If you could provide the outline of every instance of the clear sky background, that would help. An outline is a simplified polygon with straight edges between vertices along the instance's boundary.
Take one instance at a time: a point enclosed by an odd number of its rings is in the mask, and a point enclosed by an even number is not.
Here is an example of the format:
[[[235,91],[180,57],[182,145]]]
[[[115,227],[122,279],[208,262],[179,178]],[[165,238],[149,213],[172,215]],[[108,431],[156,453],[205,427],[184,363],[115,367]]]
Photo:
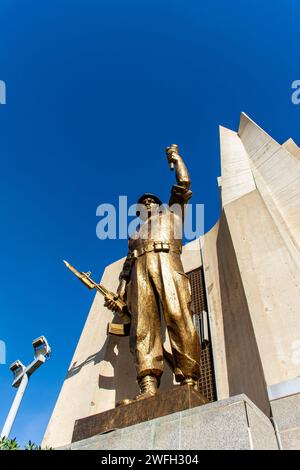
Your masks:
[[[281,143],[291,136],[300,143],[299,121],[300,107],[291,103],[291,83],[300,78],[299,61],[299,0],[218,0],[214,1],[186,0],[20,0],[2,0],[0,6],[0,78],[7,84],[7,105],[0,105],[0,194],[1,200],[0,339],[7,344],[7,366],[0,365],[0,429],[14,395],[8,365],[19,357],[25,364],[32,360],[31,341],[41,334],[46,335],[53,349],[53,358],[32,377],[12,433],[22,443],[30,439],[40,443],[94,296],[77,282],[61,263],[65,257],[81,270],[91,270],[96,279],[100,278],[104,267],[127,253],[126,240],[100,241],[96,236],[96,207],[103,202],[118,204],[118,195],[128,195],[130,205],[145,191],[155,192],[166,200],[174,177],[165,160],[164,147],[177,142],[193,177],[193,203],[205,203],[205,226],[207,231],[217,221],[219,214],[217,181],[220,171],[218,124],[237,130],[241,110],[245,112]]]

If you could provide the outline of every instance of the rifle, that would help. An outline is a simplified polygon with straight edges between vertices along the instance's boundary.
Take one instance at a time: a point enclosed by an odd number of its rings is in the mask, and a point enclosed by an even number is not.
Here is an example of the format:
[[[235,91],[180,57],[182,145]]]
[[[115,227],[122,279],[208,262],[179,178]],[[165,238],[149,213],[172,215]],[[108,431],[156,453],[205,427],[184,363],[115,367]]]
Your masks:
[[[114,300],[118,308],[118,314],[121,319],[125,319],[126,323],[119,324],[115,323],[108,323],[107,328],[107,334],[111,335],[120,336],[129,336],[130,330],[130,324],[131,316],[128,310],[125,302],[117,297],[117,295],[107,289],[102,285],[96,282],[91,279],[91,272],[79,272],[71,265],[67,261],[63,260],[68,269],[73,272],[78,279],[87,287],[91,290],[95,288],[97,290],[105,297],[109,298],[110,300]],[[163,355],[169,366],[174,373],[175,367],[172,355],[163,348]]]
[[[108,334],[120,336],[128,336],[129,333],[131,316],[127,308],[126,303],[115,294],[100,284],[95,282],[91,277],[91,272],[80,272],[69,263],[67,261],[63,260],[64,263],[67,267],[85,286],[91,290],[95,289],[103,295],[104,297],[114,301],[116,305],[119,318],[127,322],[122,324],[110,323],[108,325]]]

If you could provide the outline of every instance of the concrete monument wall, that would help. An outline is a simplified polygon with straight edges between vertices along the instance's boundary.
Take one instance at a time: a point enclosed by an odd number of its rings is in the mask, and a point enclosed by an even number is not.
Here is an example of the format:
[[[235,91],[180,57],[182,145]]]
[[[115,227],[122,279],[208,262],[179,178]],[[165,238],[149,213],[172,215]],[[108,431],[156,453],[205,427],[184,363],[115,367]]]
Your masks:
[[[242,113],[238,133],[228,129],[220,128],[222,174],[219,183],[221,190],[222,213],[219,223],[204,236],[203,249],[204,270],[208,292],[216,378],[219,399],[242,392],[247,394],[265,413],[269,413],[268,395],[274,386],[297,378],[299,374],[300,318],[300,254],[299,250],[300,204],[300,149],[291,138],[281,146],[248,117]]]

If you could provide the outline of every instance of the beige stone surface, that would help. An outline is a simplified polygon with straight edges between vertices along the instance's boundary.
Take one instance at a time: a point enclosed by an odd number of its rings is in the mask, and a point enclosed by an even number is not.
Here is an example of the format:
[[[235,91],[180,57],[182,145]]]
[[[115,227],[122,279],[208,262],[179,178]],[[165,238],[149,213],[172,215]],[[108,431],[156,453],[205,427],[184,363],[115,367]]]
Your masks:
[[[300,267],[299,251],[300,235],[300,163],[298,159],[298,147],[290,138],[283,146],[278,143],[246,115],[242,113],[238,133],[220,127],[222,176],[218,179],[224,212],[218,229],[214,229],[215,237],[210,234],[204,235],[203,261],[210,307],[215,313],[210,319],[213,341],[218,395],[246,392],[258,405],[261,398],[265,403],[264,379],[268,385],[295,378],[299,364],[296,359],[295,348],[300,339],[299,303]],[[251,371],[252,379],[245,374],[246,370]],[[260,393],[256,385],[259,381],[262,385]],[[220,369],[226,370],[225,374],[219,374]]]
[[[202,266],[201,251],[200,243],[200,239],[197,239],[191,242],[190,242],[183,246],[182,254],[181,258],[182,258],[183,267],[185,272],[188,272],[198,268],[198,267]]]
[[[235,232],[232,226],[231,214],[227,217],[227,209],[248,198],[249,194],[242,198],[227,205],[221,217],[217,242],[217,249],[219,272],[219,281],[223,322],[229,396],[241,393],[246,393],[256,405],[262,409],[265,414],[269,415],[270,410],[264,373],[258,348],[250,310],[240,269],[239,260],[239,253],[236,253],[236,249],[234,236]]]
[[[284,141],[283,147],[285,147],[287,151],[291,153],[292,155],[298,159],[300,159],[300,147],[296,144],[292,138],[289,138],[285,143]]]
[[[280,437],[282,444],[283,450],[300,450],[300,393],[295,394],[271,401],[272,412]]]
[[[221,126],[220,129],[221,157],[221,165],[222,177],[221,181],[222,189],[222,202],[223,206],[255,189],[255,184],[250,167],[249,159],[242,142],[237,133]]]
[[[291,145],[286,146],[282,146],[278,143],[264,131],[246,115],[242,113],[240,125],[239,134],[242,143],[248,155],[256,185],[267,205],[270,212],[274,218],[282,235],[291,249],[292,255],[296,258],[297,254],[293,252],[295,248],[300,256],[300,160],[287,150],[287,147],[291,148]]]
[[[97,293],[91,308],[72,360],[65,380],[44,437],[42,445],[47,446],[58,447],[70,443],[75,420],[101,410],[113,407],[115,402],[114,369],[114,360],[115,341],[107,338],[106,331],[107,323],[112,320],[113,314],[103,306],[103,297]],[[121,269],[124,259],[113,264],[105,270],[102,281],[108,288],[114,290],[117,285],[117,274]],[[105,387],[99,388],[99,380],[106,383]]]
[[[227,222],[247,304],[267,383],[269,385],[293,378],[299,374],[299,364],[294,360],[293,345],[300,337],[300,323],[299,319],[300,303],[300,273],[297,265],[291,256],[259,192],[257,190],[226,206],[225,213]]]
[[[217,396],[219,400],[224,399],[229,397],[229,389],[227,365],[225,344],[224,327],[223,314],[220,288],[218,259],[217,248],[217,239],[219,231],[219,222],[217,222],[213,228],[204,235],[202,243],[202,250],[204,277],[206,285],[209,314],[210,325],[216,382]]]
[[[267,145],[272,139],[269,135],[248,116],[244,113],[241,113],[238,134],[245,149],[247,153],[250,158],[260,149]]]

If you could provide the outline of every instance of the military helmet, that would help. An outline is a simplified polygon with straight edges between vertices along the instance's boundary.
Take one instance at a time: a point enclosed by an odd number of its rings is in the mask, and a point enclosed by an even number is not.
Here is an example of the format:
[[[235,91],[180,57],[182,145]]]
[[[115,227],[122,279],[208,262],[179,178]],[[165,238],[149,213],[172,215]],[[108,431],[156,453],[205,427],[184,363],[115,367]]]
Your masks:
[[[137,204],[137,205],[142,204],[146,200],[144,199],[150,198],[154,200],[155,204],[158,204],[160,207],[162,204],[162,203],[160,199],[155,195],[151,193],[145,193],[138,199]],[[137,217],[139,217],[141,215],[139,210],[137,210],[136,213]]]
[[[162,201],[159,198],[159,197],[151,193],[145,193],[138,199],[137,204],[142,204],[145,199],[150,198],[154,200],[156,204],[161,205],[162,205]]]

